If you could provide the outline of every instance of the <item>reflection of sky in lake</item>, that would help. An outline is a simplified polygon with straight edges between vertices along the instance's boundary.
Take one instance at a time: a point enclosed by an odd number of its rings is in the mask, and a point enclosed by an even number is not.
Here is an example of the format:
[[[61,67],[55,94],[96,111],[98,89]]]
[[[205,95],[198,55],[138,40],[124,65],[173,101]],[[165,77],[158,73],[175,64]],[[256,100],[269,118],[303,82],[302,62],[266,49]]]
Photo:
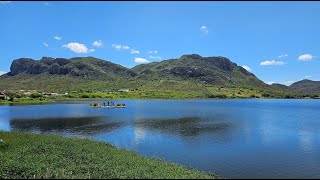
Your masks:
[[[249,100],[118,100],[114,103],[126,103],[127,107],[123,109],[119,108],[108,109],[87,107],[89,102],[80,102],[40,105],[14,106],[0,106],[0,130],[13,130],[40,133],[58,134],[92,138],[96,140],[109,142],[116,146],[135,151],[145,156],[158,157],[169,161],[176,162],[202,170],[214,172],[224,177],[229,178],[320,178],[320,120],[320,101],[312,100],[262,100],[253,99]]]

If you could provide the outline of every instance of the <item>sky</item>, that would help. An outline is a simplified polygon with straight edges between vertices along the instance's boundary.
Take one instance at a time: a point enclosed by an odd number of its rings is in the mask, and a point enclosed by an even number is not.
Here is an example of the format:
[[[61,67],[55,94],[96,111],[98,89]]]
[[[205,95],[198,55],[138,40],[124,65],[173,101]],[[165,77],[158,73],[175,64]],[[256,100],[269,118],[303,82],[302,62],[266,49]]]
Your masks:
[[[185,54],[198,54],[204,57],[213,56],[224,56],[253,73],[260,79],[267,83],[280,83],[288,85],[303,79],[320,80],[319,66],[320,62],[320,2],[188,2],[82,2],[22,2],[0,1],[0,74],[10,71],[10,65],[14,59],[25,57],[39,60],[43,57],[61,57],[66,58],[91,56],[107,60],[131,68],[142,63],[146,63],[180,57]]]

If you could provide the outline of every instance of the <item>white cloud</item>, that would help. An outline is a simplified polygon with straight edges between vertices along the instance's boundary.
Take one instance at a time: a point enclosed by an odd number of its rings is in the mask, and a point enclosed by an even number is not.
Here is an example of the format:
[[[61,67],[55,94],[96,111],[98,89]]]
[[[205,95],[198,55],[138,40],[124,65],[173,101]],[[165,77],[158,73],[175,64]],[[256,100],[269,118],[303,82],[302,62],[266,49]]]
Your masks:
[[[159,51],[148,51],[148,53],[155,54],[159,53],[157,52]]]
[[[130,49],[130,47],[126,45],[117,44],[113,44],[112,47],[118,50],[124,49],[125,50]]]
[[[148,63],[150,62],[146,59],[142,58],[136,58],[133,60],[137,63]]]
[[[277,57],[278,59],[283,58],[288,56],[288,54],[284,54],[282,55],[281,55]]]
[[[266,83],[270,85],[275,83],[277,83],[273,81],[269,81],[269,82]]]
[[[203,25],[200,29],[201,32],[203,32],[207,34],[209,32],[207,27]]]
[[[90,49],[89,52],[94,52],[96,50],[94,49]]]
[[[149,56],[150,59],[161,59],[161,57],[159,56]]]
[[[76,42],[72,42],[67,44],[66,44],[61,47],[63,47],[67,48],[72,51],[76,53],[86,53],[94,51],[95,50],[90,49],[92,50],[88,50],[88,48],[83,44],[81,44]]]
[[[274,60],[270,61],[266,60],[268,61],[264,61],[259,64],[262,66],[277,65],[282,65],[285,63],[282,61],[276,61]]]
[[[311,78],[312,76],[311,75],[307,75],[307,76],[304,77],[306,78]]]
[[[43,45],[46,47],[50,46],[45,42],[43,42]]]
[[[245,66],[241,66],[248,71],[252,71],[252,70],[249,66],[243,65]]]
[[[7,73],[8,72],[0,71],[0,76]]]
[[[295,82],[296,81],[290,81],[292,80],[288,81],[287,81],[282,84],[284,84],[288,86],[289,86]]]
[[[103,42],[100,40],[98,41],[94,41],[92,45],[96,47],[102,47],[103,46]]]
[[[314,56],[310,54],[302,54],[304,55],[300,55],[298,58],[299,61],[311,61],[312,60]]]
[[[0,1],[0,4],[7,4],[13,2],[11,1]]]
[[[54,36],[54,40],[55,39],[59,41],[62,40],[62,37],[56,36]]]
[[[133,49],[131,49],[131,54],[139,54],[140,52],[140,51]]]

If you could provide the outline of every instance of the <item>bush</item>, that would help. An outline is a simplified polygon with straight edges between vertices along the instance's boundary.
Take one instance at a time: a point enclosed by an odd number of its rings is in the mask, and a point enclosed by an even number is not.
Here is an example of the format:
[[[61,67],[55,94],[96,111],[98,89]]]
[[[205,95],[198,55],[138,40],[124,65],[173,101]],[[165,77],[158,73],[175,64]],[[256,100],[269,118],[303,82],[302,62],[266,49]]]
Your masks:
[[[17,94],[15,93],[8,93],[7,96],[9,97],[9,101],[14,101],[15,98]]]
[[[18,98],[22,98],[22,95],[18,94],[16,94],[15,97]]]
[[[296,98],[292,95],[290,94],[287,94],[286,96],[285,94],[285,98],[289,99]]]
[[[208,98],[226,98],[228,97],[224,94],[211,94],[213,95],[209,95]]]
[[[63,95],[63,97],[72,98],[76,98],[77,96],[69,94],[67,95]]]
[[[9,101],[14,101],[14,96],[9,96]]]
[[[89,98],[89,96],[87,95],[83,95],[80,97],[85,98]]]
[[[34,93],[29,96],[32,98],[39,98],[43,97],[43,95],[38,93]]]

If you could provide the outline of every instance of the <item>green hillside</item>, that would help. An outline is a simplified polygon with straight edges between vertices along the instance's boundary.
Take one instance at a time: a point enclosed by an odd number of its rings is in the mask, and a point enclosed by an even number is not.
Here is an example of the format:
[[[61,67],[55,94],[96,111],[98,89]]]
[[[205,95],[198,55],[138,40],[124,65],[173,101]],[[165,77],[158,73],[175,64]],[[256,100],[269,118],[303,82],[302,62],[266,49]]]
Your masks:
[[[136,91],[135,98],[144,93],[148,93],[156,97],[171,97],[179,94],[183,97],[205,98],[212,97],[235,97],[239,98],[256,97],[296,97],[305,93],[319,93],[319,87],[317,82],[311,82],[307,81],[302,84],[304,85],[294,84],[290,87],[278,84],[268,85],[261,81],[254,75],[227,58],[219,56],[209,57],[205,57],[195,54],[184,55],[179,58],[139,65],[129,69],[120,65],[104,60],[92,57],[77,57],[69,59],[44,57],[39,60],[35,60],[27,58],[22,58],[14,60],[10,68],[10,72],[4,75],[0,76],[0,91],[5,90],[36,90],[44,92],[91,92],[114,91],[121,89],[128,89]],[[172,95],[166,96],[171,93],[176,95]]]
[[[306,80],[307,79],[296,82],[289,86],[291,87],[288,87],[292,90],[297,91],[303,93],[307,93],[320,94],[320,81],[316,81]]]

